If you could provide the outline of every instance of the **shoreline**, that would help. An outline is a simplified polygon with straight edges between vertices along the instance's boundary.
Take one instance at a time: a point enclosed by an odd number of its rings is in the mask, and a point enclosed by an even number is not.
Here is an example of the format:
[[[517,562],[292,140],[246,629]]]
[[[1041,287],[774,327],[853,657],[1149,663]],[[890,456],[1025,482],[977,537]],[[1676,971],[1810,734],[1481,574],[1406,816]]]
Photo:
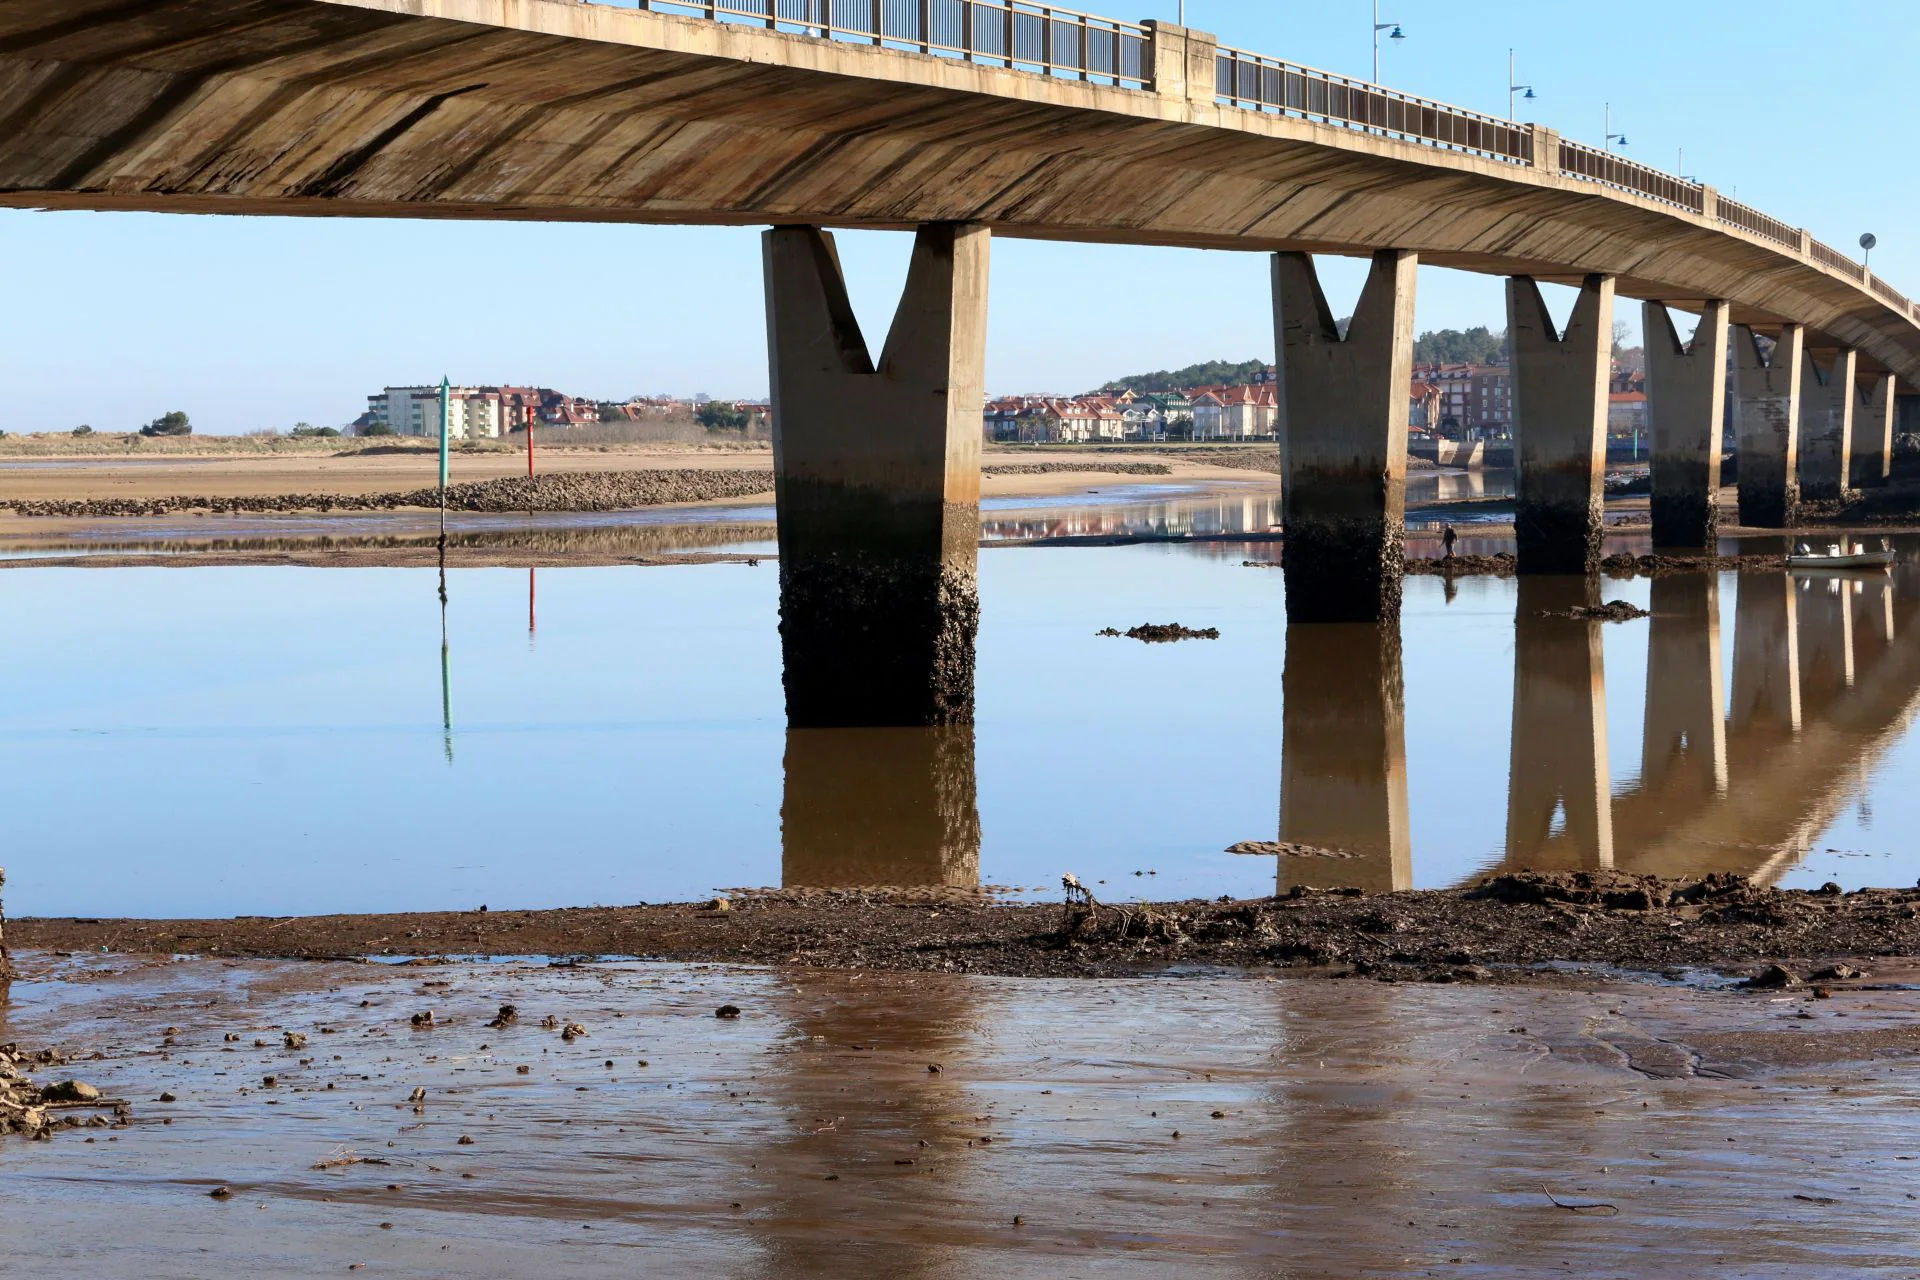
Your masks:
[[[1610,872],[1520,873],[1493,876],[1469,887],[1366,895],[1356,890],[1297,889],[1271,899],[1068,905],[995,902],[984,890],[951,887],[741,891],[713,902],[527,910],[507,909],[185,920],[21,917],[7,921],[7,943],[22,950],[271,959],[379,961],[414,957],[617,956],[666,961],[889,972],[959,972],[1009,977],[1102,978],[1230,971],[1436,982],[1564,982],[1556,967],[1584,965],[1669,978],[1702,971],[1743,978],[1782,964],[1801,982],[1850,985],[1920,953],[1920,889],[1781,890],[1728,874],[1683,881]]]

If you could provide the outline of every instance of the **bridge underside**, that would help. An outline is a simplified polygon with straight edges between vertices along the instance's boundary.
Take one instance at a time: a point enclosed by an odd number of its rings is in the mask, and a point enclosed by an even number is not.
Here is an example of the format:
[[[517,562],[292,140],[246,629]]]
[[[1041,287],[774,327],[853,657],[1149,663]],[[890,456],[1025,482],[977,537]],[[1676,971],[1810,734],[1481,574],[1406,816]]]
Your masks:
[[[1349,254],[1412,250],[1427,264],[1577,283],[1594,272],[1614,277],[1619,294],[1693,307],[1724,297],[1737,324],[1805,324],[1811,348],[1857,348],[1863,365],[1920,382],[1920,328],[1853,283],[1683,212],[1548,172],[1301,120],[1213,106],[1210,84],[1202,99],[1057,79],[856,44],[557,0],[0,0],[0,206],[250,214],[911,228],[938,221],[977,224],[1003,235],[1082,241]]]

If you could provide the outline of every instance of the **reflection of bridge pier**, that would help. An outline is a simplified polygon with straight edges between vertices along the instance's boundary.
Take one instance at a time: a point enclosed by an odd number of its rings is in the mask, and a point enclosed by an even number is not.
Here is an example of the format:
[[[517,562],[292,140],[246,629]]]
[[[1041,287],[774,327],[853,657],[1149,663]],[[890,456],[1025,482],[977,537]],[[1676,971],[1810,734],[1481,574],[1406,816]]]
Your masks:
[[[916,886],[977,887],[979,880],[980,823],[977,808],[973,728],[969,725],[925,728],[788,729],[783,810],[783,885],[787,887]]]
[[[918,230],[901,303],[877,365],[854,317],[832,238],[811,227],[777,227],[764,235],[786,697],[790,722],[800,726],[941,724],[970,719],[978,601],[976,579],[988,241],[986,229],[937,223]]]
[[[1656,577],[1652,580],[1641,776],[1643,786],[1662,789],[1677,784],[1708,794],[1724,794],[1728,783],[1719,607],[1718,575],[1710,573]]]
[[[1541,869],[1607,868],[1614,862],[1601,622],[1540,615],[1598,603],[1598,580],[1560,577],[1522,577],[1518,585],[1506,858],[1510,865]]]
[[[1293,883],[1357,886],[1376,893],[1412,887],[1400,632],[1397,617],[1379,624],[1298,623],[1287,627],[1283,684],[1283,723],[1280,840],[1358,855],[1350,860],[1280,858],[1277,890],[1284,893]]]
[[[1802,721],[1797,597],[1789,574],[1773,572],[1738,574],[1730,725],[1736,733],[1797,732]]]
[[[1793,577],[1799,637],[1801,706],[1804,719],[1816,719],[1855,683],[1853,594],[1860,584],[1848,578],[1835,576]]]
[[[1888,576],[1745,573],[1738,575],[1731,712],[1725,728],[1725,790],[1672,785],[1698,773],[1661,771],[1654,747],[1656,707],[1652,670],[1660,661],[1658,642],[1650,658],[1648,758],[1642,785],[1614,799],[1615,830],[1623,869],[1673,876],[1730,871],[1771,881],[1795,865],[1862,788],[1873,764],[1905,733],[1920,699],[1920,646],[1908,641],[1909,623],[1920,601],[1911,592],[1913,572],[1902,563]],[[1656,629],[1680,609],[1663,579],[1655,584]],[[1687,690],[1683,674],[1663,683],[1665,700]]]

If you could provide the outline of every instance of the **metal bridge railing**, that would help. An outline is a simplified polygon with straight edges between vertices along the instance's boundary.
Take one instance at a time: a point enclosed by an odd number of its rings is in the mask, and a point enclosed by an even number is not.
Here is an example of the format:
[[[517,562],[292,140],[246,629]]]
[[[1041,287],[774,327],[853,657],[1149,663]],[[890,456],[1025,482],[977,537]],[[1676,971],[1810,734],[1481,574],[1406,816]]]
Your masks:
[[[1823,243],[1813,239],[1810,243],[1810,254],[1817,261],[1829,268],[1847,276],[1859,283],[1865,284],[1867,274],[1863,265],[1854,261]]]
[[[1387,135],[1520,164],[1532,163],[1532,134],[1520,124],[1242,50],[1219,47],[1216,63],[1216,96],[1234,106],[1272,112]]]
[[[853,41],[1034,73],[1151,91],[1154,87],[1153,29],[1029,0],[582,0],[594,3],[758,27],[822,39]],[[1537,163],[1531,126],[1231,47],[1217,47],[1215,100],[1240,108],[1296,117],[1529,167]],[[1561,139],[1557,173],[1658,201],[1697,214],[1706,214],[1706,187],[1613,154]],[[1803,242],[1812,261],[1870,289],[1873,294],[1920,323],[1920,306],[1867,271],[1865,267],[1819,241]],[[1725,196],[1718,196],[1712,216],[1720,223],[1798,251],[1803,247],[1802,231]]]
[[[1150,88],[1152,73],[1150,33],[1143,27],[1027,0],[629,0],[621,7],[751,25],[824,39],[851,40],[1050,75],[1107,82],[1127,88]]]
[[[1911,301],[1903,294],[1875,275],[1869,279],[1869,287],[1874,294],[1904,313],[1913,314],[1916,309]]]
[[[1564,175],[1590,181],[1638,194],[1697,213],[1704,212],[1705,190],[1702,185],[1675,177],[1609,152],[1562,140],[1560,147],[1560,172]]]
[[[1718,201],[1718,218],[1721,222],[1738,227],[1758,236],[1797,248],[1799,247],[1799,230],[1723,195]]]

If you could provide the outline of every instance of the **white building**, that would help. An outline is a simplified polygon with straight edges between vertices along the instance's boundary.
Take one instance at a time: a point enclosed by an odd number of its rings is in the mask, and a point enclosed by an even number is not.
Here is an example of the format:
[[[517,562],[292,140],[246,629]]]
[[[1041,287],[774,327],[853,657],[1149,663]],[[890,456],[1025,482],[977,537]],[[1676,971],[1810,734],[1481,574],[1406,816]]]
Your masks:
[[[398,435],[438,437],[442,395],[438,386],[386,387],[381,394],[368,397],[368,405],[373,421],[385,425]],[[451,438],[459,440],[500,437],[502,430],[501,398],[498,392],[471,387],[452,387],[449,391],[452,408]]]

